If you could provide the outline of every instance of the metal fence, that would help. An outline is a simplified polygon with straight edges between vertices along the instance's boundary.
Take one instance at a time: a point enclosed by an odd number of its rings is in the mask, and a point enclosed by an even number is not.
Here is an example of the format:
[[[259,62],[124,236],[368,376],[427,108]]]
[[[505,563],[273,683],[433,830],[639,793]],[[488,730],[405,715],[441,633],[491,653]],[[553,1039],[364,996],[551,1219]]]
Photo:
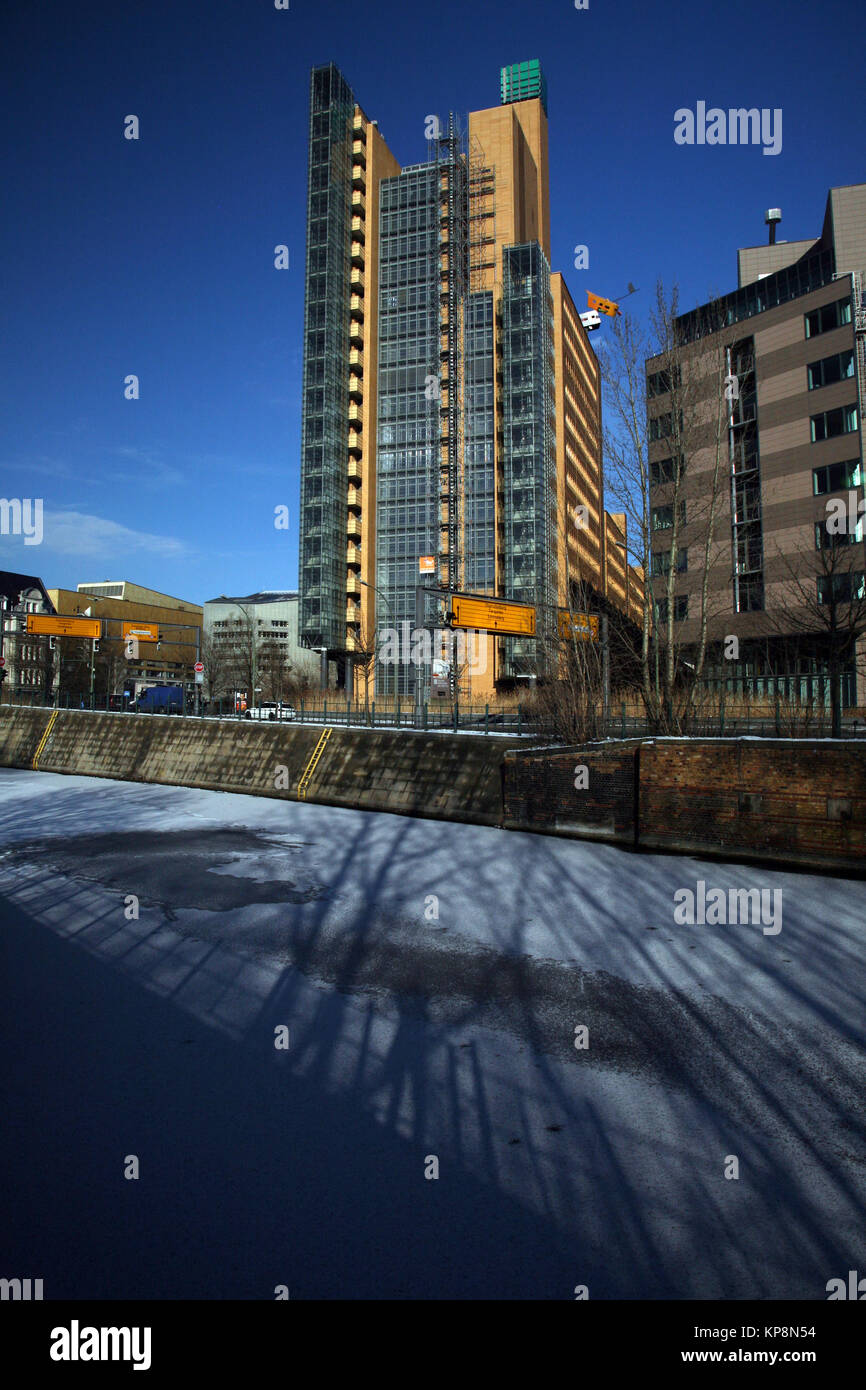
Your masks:
[[[486,734],[528,735],[534,730],[524,705],[452,704],[441,702],[426,706],[418,713],[411,697],[383,702],[349,702],[339,699],[320,699],[313,703],[300,701],[294,710],[238,710],[233,699],[202,701],[196,712],[194,697],[187,697],[185,711],[159,709],[139,711],[132,707],[134,702],[126,696],[110,696],[60,692],[58,699],[8,695],[0,705],[47,707],[135,715],[143,718],[178,717],[236,721],[326,724],[346,727],[468,731]]]
[[[417,711],[411,698],[366,703],[324,698],[311,703],[300,701],[294,711],[238,711],[231,700],[204,702],[196,713],[193,698],[188,696],[185,713],[161,710],[139,712],[131,708],[127,696],[100,696],[63,692],[55,699],[10,694],[0,704],[0,709],[11,706],[53,707],[133,715],[143,718],[174,717],[232,721],[303,723],[341,727],[463,732],[562,741],[550,727],[540,726],[530,706],[523,704],[472,704],[437,702]],[[569,743],[607,738],[622,739],[671,736],[706,738],[754,737],[811,739],[831,737],[830,710],[799,710],[780,703],[774,708],[719,710],[693,715],[685,731],[674,726],[660,727],[651,723],[640,708],[623,704],[613,706],[607,719],[598,718],[587,740],[567,739]],[[844,738],[866,738],[866,716],[851,711],[841,721]]]

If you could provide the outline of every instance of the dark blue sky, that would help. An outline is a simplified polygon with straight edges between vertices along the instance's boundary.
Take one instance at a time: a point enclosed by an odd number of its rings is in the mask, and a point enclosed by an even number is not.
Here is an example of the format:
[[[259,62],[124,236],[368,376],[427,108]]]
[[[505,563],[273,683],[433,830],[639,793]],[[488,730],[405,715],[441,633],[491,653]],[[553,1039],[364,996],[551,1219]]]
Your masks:
[[[563,0],[519,4],[442,0],[434,5],[294,0],[286,13],[269,0],[42,0],[6,5],[0,28],[3,140],[0,261],[2,265],[1,494],[44,499],[45,533],[41,547],[0,536],[0,567],[39,573],[48,586],[124,577],[191,600],[296,584],[308,83],[311,65],[335,60],[402,164],[424,159],[424,115],[497,105],[501,64],[538,57],[548,77],[553,269],[562,269],[580,309],[587,289],[614,296],[635,282],[634,310],[647,311],[656,279],[680,282],[683,308],[736,286],[735,247],[764,241],[763,210],[781,205],[786,240],[819,234],[828,187],[866,180],[863,62],[866,13],[862,0],[663,0],[591,0],[586,12]],[[754,147],[679,147],[673,141],[673,112],[701,101],[721,107],[783,108],[783,149],[775,158]],[[141,399],[124,401],[123,380],[129,372],[140,376]],[[590,271],[573,270],[573,246],[589,245]],[[291,269],[274,270],[273,247],[289,245]],[[123,139],[123,118],[140,117],[141,139]],[[274,507],[290,507],[290,531],[274,530]]]

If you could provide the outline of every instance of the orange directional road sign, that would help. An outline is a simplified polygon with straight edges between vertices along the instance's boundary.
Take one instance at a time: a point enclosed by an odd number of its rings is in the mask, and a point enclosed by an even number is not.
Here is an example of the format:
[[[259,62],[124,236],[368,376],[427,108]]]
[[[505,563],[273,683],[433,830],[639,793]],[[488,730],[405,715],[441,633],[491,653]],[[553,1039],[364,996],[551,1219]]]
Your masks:
[[[597,641],[599,634],[599,616],[576,612],[570,613],[566,610],[560,609],[558,615],[559,636],[564,639],[586,640]]]
[[[536,611],[534,606],[499,600],[453,595],[452,600],[452,626],[458,628],[471,628],[519,636],[536,636]]]
[[[140,622],[124,621],[122,625],[122,637],[124,641],[133,638],[143,641],[151,641],[155,642],[159,640],[159,631],[157,625]]]
[[[100,619],[55,615],[27,614],[27,633],[60,636],[68,636],[98,639],[101,634],[102,624]]]
[[[620,313],[618,304],[587,291],[588,307],[589,310],[595,310],[608,316],[615,316]]]

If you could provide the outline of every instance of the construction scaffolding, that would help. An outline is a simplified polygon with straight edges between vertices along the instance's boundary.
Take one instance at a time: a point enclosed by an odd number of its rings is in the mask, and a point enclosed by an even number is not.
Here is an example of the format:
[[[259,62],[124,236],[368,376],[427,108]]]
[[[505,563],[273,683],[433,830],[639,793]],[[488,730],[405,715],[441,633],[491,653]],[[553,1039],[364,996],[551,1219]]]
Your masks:
[[[456,592],[464,581],[465,471],[466,426],[465,417],[465,309],[470,280],[469,241],[470,166],[466,135],[452,112],[448,118],[447,127],[428,143],[428,162],[435,167],[439,214],[438,260],[437,265],[439,309],[438,396],[438,431],[439,473],[437,495],[437,517],[436,570],[438,582],[446,592]],[[447,600],[442,597],[434,625],[444,626],[441,620]],[[452,662],[450,683],[453,695],[456,675]]]

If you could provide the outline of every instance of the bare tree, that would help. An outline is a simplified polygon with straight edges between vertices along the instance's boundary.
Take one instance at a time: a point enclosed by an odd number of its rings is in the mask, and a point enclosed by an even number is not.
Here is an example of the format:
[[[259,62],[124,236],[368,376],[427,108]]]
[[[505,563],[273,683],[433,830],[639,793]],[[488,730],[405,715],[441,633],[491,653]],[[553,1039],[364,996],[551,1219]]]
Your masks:
[[[668,292],[659,283],[648,331],[642,330],[629,313],[613,319],[611,345],[600,350],[605,406],[604,450],[606,488],[627,518],[628,558],[644,573],[640,644],[641,694],[648,719],[655,728],[685,730],[694,713],[696,693],[703,679],[713,607],[721,608],[721,599],[713,597],[709,578],[722,550],[718,527],[727,469],[730,399],[727,349],[708,324],[708,333],[696,342],[686,344],[677,321],[680,314],[677,289]],[[689,566],[689,598],[697,600],[697,620],[686,643],[676,602],[678,578]],[[665,460],[650,462],[650,443],[664,440],[668,452]],[[652,579],[664,580],[664,595],[657,602]],[[646,360],[655,358],[648,394]],[[653,545],[659,532],[664,532],[665,549]],[[697,474],[703,480],[700,489],[687,485]],[[649,401],[658,399],[661,410],[649,413]]]
[[[267,699],[281,702],[287,699],[292,686],[293,663],[289,660],[288,655],[281,641],[277,639],[266,639],[260,644],[258,662],[258,675],[263,687],[263,693]]]
[[[228,681],[232,694],[236,690],[244,691],[250,703],[255,703],[255,694],[259,679],[262,650],[254,611],[242,604],[235,604],[239,615],[228,619],[219,641],[225,663],[224,680]]]
[[[100,642],[100,648],[94,660],[94,687],[97,694],[106,696],[122,693],[127,675],[128,665],[125,653],[125,645],[119,641],[107,639]]]
[[[598,629],[586,625],[577,614],[560,614],[558,625],[543,638],[545,668],[557,677],[538,684],[532,691],[528,701],[529,714],[540,733],[568,744],[584,743],[602,737],[602,701],[603,661]]]
[[[208,701],[212,701],[229,692],[228,657],[224,643],[211,633],[202,633],[200,649],[200,659],[203,665],[203,683]]]
[[[363,683],[365,712],[369,709],[369,700],[370,684],[374,679],[376,647],[376,635],[375,616],[368,609],[366,620],[361,623],[355,634],[351,653],[356,689],[359,681]]]

